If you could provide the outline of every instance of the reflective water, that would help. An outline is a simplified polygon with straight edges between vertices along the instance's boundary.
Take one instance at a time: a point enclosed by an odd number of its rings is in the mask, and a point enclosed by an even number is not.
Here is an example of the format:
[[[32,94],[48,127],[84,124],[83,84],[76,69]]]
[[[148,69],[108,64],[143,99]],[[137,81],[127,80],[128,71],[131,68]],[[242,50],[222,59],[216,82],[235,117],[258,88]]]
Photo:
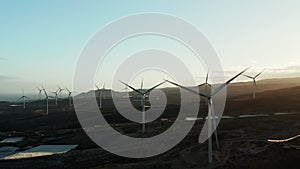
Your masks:
[[[279,113],[263,114],[249,114],[234,116],[222,116],[222,119],[226,119],[243,118],[248,118],[263,117],[276,116],[289,115],[300,114],[300,113],[294,112],[277,112]],[[208,118],[207,116],[203,118],[187,117],[185,119],[186,121],[190,121],[203,120],[207,120]],[[215,115],[215,119],[217,119],[220,117],[216,116]]]
[[[300,137],[300,135],[297,135],[289,138],[283,139],[277,139],[279,140],[273,139],[268,139],[268,142],[272,142],[276,143],[287,142],[295,139],[299,137]]]
[[[65,153],[77,147],[79,145],[40,145],[40,146],[29,149],[25,151],[19,152],[15,154],[9,155],[5,157],[1,158],[1,160],[9,160],[20,159],[37,157],[46,156]]]
[[[239,115],[238,118],[246,118],[259,117],[265,117],[270,115],[267,114],[253,114],[255,115],[252,114],[250,115]]]

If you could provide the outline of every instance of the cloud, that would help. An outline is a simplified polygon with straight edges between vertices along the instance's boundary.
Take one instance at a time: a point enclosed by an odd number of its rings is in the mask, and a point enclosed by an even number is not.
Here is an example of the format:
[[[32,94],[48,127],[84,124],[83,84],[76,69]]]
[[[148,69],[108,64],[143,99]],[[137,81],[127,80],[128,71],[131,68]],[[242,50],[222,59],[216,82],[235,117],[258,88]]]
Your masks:
[[[0,75],[0,82],[13,80],[18,79],[16,77],[12,77],[8,76]]]
[[[300,71],[300,65],[290,65],[292,66],[280,67],[275,68],[271,68],[267,69],[271,72],[278,73],[299,73]]]
[[[292,65],[291,63],[289,64],[284,66],[278,67],[251,67],[245,74],[252,76],[254,76],[264,69],[265,69],[264,71],[258,79],[262,79],[279,78],[299,77],[300,77],[300,64],[293,63]],[[235,75],[236,74],[242,70],[239,67],[236,69],[225,70],[225,74],[228,78]],[[244,80],[248,79],[246,78],[241,77],[238,79]]]

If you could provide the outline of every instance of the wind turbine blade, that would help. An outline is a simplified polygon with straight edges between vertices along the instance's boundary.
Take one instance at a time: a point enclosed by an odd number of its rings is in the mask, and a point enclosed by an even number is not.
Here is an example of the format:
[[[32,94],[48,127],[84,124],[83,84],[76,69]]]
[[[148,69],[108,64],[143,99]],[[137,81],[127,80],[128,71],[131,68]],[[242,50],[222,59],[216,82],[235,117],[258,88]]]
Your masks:
[[[48,97],[48,95],[45,89],[43,89],[45,96]]]
[[[201,83],[203,84],[197,85],[200,87],[204,85],[206,85],[206,83]]]
[[[248,78],[253,79],[253,77],[246,75],[242,75]]]
[[[18,98],[16,102],[20,101],[20,100],[24,98],[22,97],[19,98],[19,99]]]
[[[230,79],[228,81],[217,88],[215,89],[212,95],[214,95],[224,88],[225,87],[232,81],[238,77],[250,68],[246,68],[246,69],[236,75]]]
[[[149,89],[145,92],[143,93],[146,94],[150,92],[156,88],[160,86],[166,82],[166,80],[162,82]]]
[[[103,89],[104,91],[105,87],[105,84],[104,82],[102,90]]]
[[[95,86],[97,89],[97,90],[101,90],[100,89],[96,83]]]
[[[67,88],[64,88],[69,92],[71,91]]]
[[[207,85],[208,81],[208,73],[207,71],[206,81],[205,81]]]
[[[141,86],[141,90],[143,90],[143,82],[144,84],[143,79],[142,77]]]
[[[125,83],[121,81],[120,82],[122,83],[136,92],[142,95],[144,94],[140,91]]]
[[[186,87],[180,85],[176,83],[172,82],[168,80],[165,80],[168,82],[174,85],[184,89],[194,94],[199,95],[207,98],[211,97],[207,95],[199,92],[197,92],[193,90]]]
[[[256,78],[260,75],[262,74],[265,69],[264,69],[253,78]]]

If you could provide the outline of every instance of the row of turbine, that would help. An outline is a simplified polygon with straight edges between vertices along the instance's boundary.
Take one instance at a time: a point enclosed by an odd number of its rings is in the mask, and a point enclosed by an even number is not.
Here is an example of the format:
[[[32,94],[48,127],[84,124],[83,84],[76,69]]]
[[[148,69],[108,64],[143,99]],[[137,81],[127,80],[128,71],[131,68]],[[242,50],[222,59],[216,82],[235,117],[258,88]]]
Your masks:
[[[253,80],[253,99],[255,99],[256,87],[256,78],[260,75],[261,75],[264,70],[263,70],[256,75],[254,76],[244,75],[244,73],[250,68],[247,68],[230,79],[226,81],[226,82],[215,89],[214,89],[212,93],[208,93],[208,87],[212,87],[212,85],[208,83],[208,72],[205,81],[206,82],[198,86],[205,86],[205,89],[206,93],[202,93],[197,91],[195,91],[189,88],[168,80],[164,80],[164,81],[158,84],[147,90],[143,90],[143,80],[142,80],[140,89],[135,88],[126,83],[122,81],[119,81],[123,84],[127,87],[128,87],[141,96],[142,118],[142,131],[144,134],[145,130],[145,104],[146,98],[149,94],[150,92],[163,84],[167,82],[183,89],[189,92],[203,97],[206,98],[206,102],[208,106],[208,117],[207,115],[208,123],[208,133],[214,134],[215,136],[216,144],[218,152],[219,150],[219,144],[217,132],[216,119],[214,108],[212,98],[214,96],[218,93],[224,88],[228,85],[234,80],[241,75],[242,75]],[[208,140],[208,162],[212,164],[212,140],[211,135]],[[214,133],[212,133],[212,128],[214,129]],[[200,135],[199,137],[199,143],[200,141]]]
[[[208,106],[208,117],[207,115],[208,123],[208,133],[212,133],[212,128],[214,129],[214,133],[216,141],[217,148],[219,151],[219,144],[217,132],[216,127],[216,118],[213,104],[212,97],[214,96],[234,80],[241,75],[242,75],[253,80],[253,97],[255,100],[256,86],[256,78],[262,74],[263,70],[254,76],[244,75],[243,73],[247,71],[250,68],[247,68],[230,79],[223,84],[216,88],[212,93],[208,93],[208,87],[212,87],[212,85],[208,83],[208,72],[205,81],[206,82],[198,86],[205,86],[206,93],[201,93],[193,90],[189,88],[168,80],[164,80],[164,81],[158,84],[147,90],[143,89],[143,80],[142,80],[140,89],[137,89],[122,81],[119,82],[123,83],[126,87],[127,91],[127,87],[131,89],[137,93],[141,96],[142,118],[142,132],[145,133],[145,105],[146,99],[151,91],[155,89],[163,84],[167,82],[188,91],[192,93],[206,98],[206,102]],[[41,96],[42,90],[45,95],[45,99],[47,103],[47,116],[48,114],[48,102],[49,98],[55,98],[55,103],[57,104],[59,94],[64,90],[68,91],[69,104],[71,105],[71,96],[72,92],[68,89],[63,89],[58,86],[58,88],[55,92],[51,92],[56,96],[49,96],[44,87],[42,89],[38,88],[40,98],[41,100]],[[209,163],[212,163],[212,139],[213,138],[209,137],[208,142],[208,159]],[[96,85],[95,85],[98,91],[99,95],[99,107],[102,108],[103,89],[105,91],[105,83],[102,88],[102,90]],[[19,100],[23,99],[24,107],[25,109],[25,99],[29,98],[25,96],[23,90],[23,94]]]
[[[72,95],[73,91],[72,91],[67,88],[64,89],[62,88],[58,85],[57,84],[58,88],[56,91],[52,92],[50,92],[54,94],[54,96],[50,96],[47,92],[45,88],[43,86],[42,88],[36,87],[38,91],[39,99],[39,100],[43,100],[41,98],[42,92],[44,93],[46,102],[46,110],[48,116],[49,110],[49,98],[54,98],[55,100],[55,104],[57,105],[58,103],[59,95],[61,95],[62,91],[66,90],[68,92],[68,96],[67,97],[69,100],[69,104],[71,107],[72,103]],[[16,101],[22,100],[23,102],[23,107],[25,110],[26,106],[26,99],[29,100],[29,98],[28,97],[24,95],[24,91],[22,88],[22,96]]]

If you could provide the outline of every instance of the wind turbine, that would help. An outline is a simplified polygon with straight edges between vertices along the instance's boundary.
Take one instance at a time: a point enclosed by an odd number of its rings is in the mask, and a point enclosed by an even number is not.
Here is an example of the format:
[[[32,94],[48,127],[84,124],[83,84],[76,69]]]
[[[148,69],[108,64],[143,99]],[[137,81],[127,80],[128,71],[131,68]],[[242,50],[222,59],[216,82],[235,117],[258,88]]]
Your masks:
[[[65,89],[69,92],[68,93],[69,104],[71,107],[72,103],[71,97],[72,98],[71,96],[73,92],[71,91],[67,88]]]
[[[54,92],[50,92],[53,93],[55,96],[55,104],[57,105],[58,98],[59,90],[58,88],[58,90]]]
[[[122,97],[126,98],[125,97],[131,98],[132,96],[129,95],[129,93],[127,97],[128,90],[128,86],[126,86],[121,90],[125,90],[125,96]]]
[[[208,117],[207,115],[208,123],[208,133],[211,133],[212,128],[211,124],[213,124],[213,127],[215,130],[214,134],[216,139],[217,149],[219,149],[218,137],[217,134],[215,118],[215,114],[214,107],[212,99],[213,95],[214,96],[230,83],[232,81],[238,77],[242,74],[247,70],[250,68],[248,68],[239,73],[235,76],[224,83],[214,90],[213,93],[209,94],[207,93],[205,94],[197,92],[189,88],[185,87],[173,82],[166,80],[170,83],[186,90],[192,93],[200,96],[205,97],[208,99]],[[210,136],[208,140],[208,162],[211,163],[212,163],[212,137]]]
[[[23,102],[23,109],[27,108],[26,107],[26,99],[30,99],[28,97],[24,95],[24,91],[22,88],[22,95],[17,101],[21,100],[22,98]]]
[[[57,90],[60,97],[61,97],[61,94],[64,89],[62,88],[58,85],[57,84],[58,89],[59,90]]]
[[[142,113],[142,131],[144,134],[145,130],[145,125],[146,121],[145,116],[145,100],[148,94],[153,90],[166,82],[167,81],[164,81],[145,91],[142,90],[143,86],[143,79],[141,85],[141,90],[136,89],[129,85],[121,81],[120,82],[122,83],[133,90],[134,91],[141,95],[141,99]]]
[[[43,90],[44,89],[41,89],[37,87],[36,87],[39,93],[38,96],[39,94],[39,100],[41,100],[41,94]]]
[[[46,108],[47,116],[49,113],[49,98],[53,98],[53,97],[48,95],[45,89],[43,87],[43,89],[45,96],[46,104]]]
[[[257,86],[256,82],[256,78],[262,74],[265,69],[264,69],[256,75],[252,77],[253,76],[246,75],[242,75],[253,80],[253,99],[257,98],[256,97],[256,90]]]
[[[103,96],[103,92],[105,89],[105,84],[104,82],[102,89],[102,90],[99,88],[97,84],[95,84],[96,88],[97,88],[99,96],[99,106],[101,110],[102,108],[102,102]]]
[[[207,72],[205,83],[199,85],[199,88],[201,86],[205,86],[205,91],[207,95],[208,93],[208,87],[210,87],[211,89],[212,85],[208,83],[208,79],[209,73]],[[206,98],[206,106],[208,104],[208,100]]]

